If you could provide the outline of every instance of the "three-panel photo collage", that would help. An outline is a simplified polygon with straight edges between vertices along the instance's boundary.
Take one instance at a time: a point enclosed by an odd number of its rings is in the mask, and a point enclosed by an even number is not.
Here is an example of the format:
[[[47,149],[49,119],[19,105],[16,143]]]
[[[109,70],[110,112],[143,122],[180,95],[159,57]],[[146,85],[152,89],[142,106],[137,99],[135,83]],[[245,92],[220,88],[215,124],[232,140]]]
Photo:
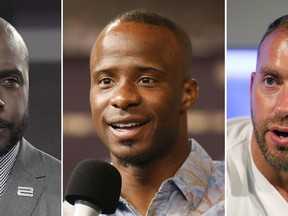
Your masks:
[[[288,216],[288,1],[282,0],[176,0],[10,0],[0,2],[0,216],[265,216]]]

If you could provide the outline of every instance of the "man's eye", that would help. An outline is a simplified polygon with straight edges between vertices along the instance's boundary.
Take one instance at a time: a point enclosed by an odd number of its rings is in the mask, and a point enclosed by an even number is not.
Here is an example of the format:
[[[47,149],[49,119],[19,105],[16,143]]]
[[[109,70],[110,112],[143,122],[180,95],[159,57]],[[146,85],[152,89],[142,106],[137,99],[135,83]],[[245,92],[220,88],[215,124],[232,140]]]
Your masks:
[[[1,85],[7,87],[11,88],[16,87],[20,87],[21,83],[20,82],[17,78],[5,78],[7,79],[3,79],[1,83]]]
[[[152,83],[155,81],[153,79],[146,77],[142,77],[144,78],[141,78],[139,82],[143,84],[147,84]]]
[[[266,85],[271,86],[277,84],[277,82],[274,78],[270,77],[264,79],[265,84],[268,84]]]
[[[108,85],[112,82],[111,81],[110,79],[102,79],[100,83],[105,84],[103,85]]]
[[[106,85],[112,84],[111,83],[112,81],[110,79],[106,78],[105,78],[101,80],[100,83]]]

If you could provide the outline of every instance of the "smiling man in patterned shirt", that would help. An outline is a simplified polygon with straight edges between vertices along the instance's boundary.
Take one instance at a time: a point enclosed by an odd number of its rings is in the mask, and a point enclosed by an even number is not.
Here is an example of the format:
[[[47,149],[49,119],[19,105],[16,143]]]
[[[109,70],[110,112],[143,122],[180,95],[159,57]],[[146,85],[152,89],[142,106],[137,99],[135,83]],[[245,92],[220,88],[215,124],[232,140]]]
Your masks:
[[[189,36],[183,29],[168,19],[151,12],[143,10],[135,10],[120,15],[105,27],[98,37],[91,51],[90,62],[91,81],[90,96],[90,101],[94,125],[98,135],[110,150],[112,164],[120,171],[122,178],[122,186],[121,197],[115,215],[224,215],[224,163],[213,161],[201,146],[193,139],[188,140],[187,127],[187,110],[195,103],[198,92],[198,84],[191,76],[191,54],[192,50]]]

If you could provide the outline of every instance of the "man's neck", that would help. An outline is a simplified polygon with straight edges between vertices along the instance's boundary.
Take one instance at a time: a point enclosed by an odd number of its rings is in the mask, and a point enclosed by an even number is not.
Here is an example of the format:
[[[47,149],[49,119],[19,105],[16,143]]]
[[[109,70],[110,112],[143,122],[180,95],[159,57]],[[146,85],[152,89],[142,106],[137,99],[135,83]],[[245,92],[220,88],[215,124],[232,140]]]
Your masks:
[[[258,145],[254,136],[252,136],[252,147],[251,145],[252,156],[255,164],[258,169],[262,174],[275,188],[282,196],[288,203],[288,172],[283,171],[279,171],[270,166],[264,157]]]
[[[114,166],[120,171],[122,178],[122,189],[121,196],[129,202],[135,208],[143,215],[146,215],[150,204],[153,199],[158,191],[162,183],[167,179],[175,175],[176,171],[180,168],[188,156],[190,152],[190,145],[185,150],[177,153],[167,155],[156,159],[147,163],[137,166],[136,165],[126,166],[121,165],[116,159],[112,157],[112,161]]]

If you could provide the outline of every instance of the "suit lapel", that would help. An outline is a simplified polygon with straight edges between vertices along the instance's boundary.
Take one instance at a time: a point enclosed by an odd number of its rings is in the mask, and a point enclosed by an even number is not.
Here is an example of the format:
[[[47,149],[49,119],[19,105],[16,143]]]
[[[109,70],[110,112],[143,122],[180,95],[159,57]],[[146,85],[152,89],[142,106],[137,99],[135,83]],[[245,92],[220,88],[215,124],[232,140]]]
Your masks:
[[[43,176],[43,168],[42,164],[43,162],[40,157],[39,154],[35,153],[34,147],[30,145],[27,141],[23,139],[20,149],[19,153],[12,169],[5,189],[2,197],[0,200],[0,208],[1,216],[9,216],[13,215],[30,216],[40,196],[44,189],[44,184],[45,176]]]

